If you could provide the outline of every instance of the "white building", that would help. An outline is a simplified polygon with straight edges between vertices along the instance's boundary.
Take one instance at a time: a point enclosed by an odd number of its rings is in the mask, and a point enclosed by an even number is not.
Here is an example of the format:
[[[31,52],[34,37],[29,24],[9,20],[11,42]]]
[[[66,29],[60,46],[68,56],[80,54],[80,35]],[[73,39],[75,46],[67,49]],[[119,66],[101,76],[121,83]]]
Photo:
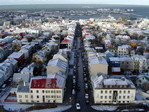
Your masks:
[[[128,45],[121,45],[123,46],[118,46],[117,55],[120,56],[129,55],[130,49],[131,47]]]
[[[95,75],[99,73],[101,73],[107,75],[108,73],[108,64],[105,58],[104,58],[100,56],[99,57],[96,55],[92,55],[94,56],[89,56],[88,58],[89,70],[91,75]]]
[[[68,61],[67,58],[67,54],[63,52],[59,52],[53,56],[53,59],[60,59],[67,62]]]
[[[135,97],[136,89],[134,85],[131,81],[124,78],[120,79],[112,78],[108,78],[110,79],[105,78],[101,75],[102,76],[97,76],[93,78],[92,79],[93,92],[94,102],[97,104],[117,104],[134,103]]]
[[[144,56],[140,55],[135,55],[131,57],[134,63],[134,69],[135,71],[140,73],[144,72],[148,69],[148,65],[147,60]]]
[[[47,69],[47,74],[56,73],[60,71],[64,73],[66,72],[68,64],[67,62],[62,60],[58,58],[59,59],[53,59],[48,62]]]
[[[63,102],[64,92],[66,78],[67,77],[61,74],[52,74],[51,76],[43,77],[36,77],[31,79],[30,86],[18,86],[17,91],[17,102],[22,103],[61,103]]]

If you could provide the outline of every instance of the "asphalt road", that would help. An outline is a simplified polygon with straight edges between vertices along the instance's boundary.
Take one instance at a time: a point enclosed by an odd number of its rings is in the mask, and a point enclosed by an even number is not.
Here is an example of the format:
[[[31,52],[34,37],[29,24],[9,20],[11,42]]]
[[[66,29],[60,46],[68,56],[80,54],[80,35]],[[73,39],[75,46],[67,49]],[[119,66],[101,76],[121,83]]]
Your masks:
[[[75,62],[75,63],[77,67],[77,74],[73,74],[76,75],[76,85],[79,86],[80,86],[80,91],[76,91],[76,93],[74,99],[75,100],[72,106],[72,108],[64,112],[77,112],[76,107],[76,103],[80,103],[80,105],[81,109],[78,111],[83,112],[97,112],[97,111],[91,108],[90,104],[86,104],[85,93],[85,85],[83,71],[83,63],[82,56],[81,56],[83,52],[82,53],[82,49],[80,49],[81,45],[82,33],[81,27],[79,25],[76,27],[75,36],[74,43],[75,43],[73,47],[75,50],[76,48],[76,50],[78,57],[77,57],[78,59],[77,60],[79,61]]]

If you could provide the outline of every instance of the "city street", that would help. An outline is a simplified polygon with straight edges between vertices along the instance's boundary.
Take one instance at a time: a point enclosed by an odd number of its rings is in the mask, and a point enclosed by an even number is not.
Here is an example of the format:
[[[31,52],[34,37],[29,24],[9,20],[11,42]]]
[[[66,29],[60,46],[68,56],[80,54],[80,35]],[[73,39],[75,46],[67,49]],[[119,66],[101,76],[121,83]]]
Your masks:
[[[73,52],[75,51],[75,53],[74,53],[76,58],[74,62],[74,66],[76,66],[72,69],[76,69],[73,75],[76,77],[76,82],[75,87],[76,85],[75,93],[72,100],[72,108],[64,112],[76,112],[77,110],[76,107],[76,103],[79,103],[80,105],[80,110],[78,110],[78,111],[83,112],[97,112],[96,110],[92,109],[89,103],[90,103],[90,100],[87,104],[86,101],[85,94],[88,93],[90,93],[89,91],[92,91],[90,90],[85,91],[85,87],[84,74],[83,76],[84,72],[83,68],[84,66],[84,62],[87,60],[83,58],[85,57],[83,56],[82,58],[82,53],[85,54],[82,52],[84,48],[83,49],[82,43],[83,45],[81,38],[82,40],[82,33],[80,25],[77,25],[75,35],[74,43],[73,46],[74,44],[72,51]],[[73,84],[69,84],[69,87],[65,86],[68,88]],[[89,95],[88,101],[90,97],[90,94]],[[76,50],[74,50],[75,48]],[[87,67],[86,68],[87,70]]]

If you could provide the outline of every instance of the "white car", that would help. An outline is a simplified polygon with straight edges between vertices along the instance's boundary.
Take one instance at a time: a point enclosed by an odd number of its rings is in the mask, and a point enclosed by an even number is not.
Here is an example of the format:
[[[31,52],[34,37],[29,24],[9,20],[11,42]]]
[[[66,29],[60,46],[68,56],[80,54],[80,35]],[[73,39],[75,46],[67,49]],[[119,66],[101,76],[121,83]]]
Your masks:
[[[76,109],[78,110],[82,109],[81,108],[79,103],[76,103]]]
[[[89,96],[86,92],[85,97],[87,100],[89,97]]]

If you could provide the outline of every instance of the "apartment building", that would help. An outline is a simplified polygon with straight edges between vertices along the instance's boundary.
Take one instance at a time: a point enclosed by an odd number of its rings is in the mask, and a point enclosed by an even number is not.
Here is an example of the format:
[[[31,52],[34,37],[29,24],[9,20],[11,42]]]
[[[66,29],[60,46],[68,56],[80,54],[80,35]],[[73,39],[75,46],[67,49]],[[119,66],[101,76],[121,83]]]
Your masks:
[[[117,54],[118,56],[122,56],[129,55],[130,49],[131,47],[128,45],[121,45],[123,46],[118,46]]]
[[[139,55],[135,55],[131,57],[133,61],[134,65],[134,70],[139,73],[143,73],[144,72],[148,69],[148,65],[147,60],[145,57],[146,56]]]
[[[20,84],[17,88],[17,102],[22,103],[62,103],[63,101],[64,93],[65,83],[66,77],[64,75],[60,74],[55,74],[45,77],[40,77],[32,78],[29,86],[20,86]]]
[[[126,79],[127,78],[116,79],[118,78],[106,78],[101,75],[102,76],[97,76],[93,78],[92,78],[93,94],[95,104],[121,104],[134,103],[135,97],[136,89],[134,85],[131,81]]]

